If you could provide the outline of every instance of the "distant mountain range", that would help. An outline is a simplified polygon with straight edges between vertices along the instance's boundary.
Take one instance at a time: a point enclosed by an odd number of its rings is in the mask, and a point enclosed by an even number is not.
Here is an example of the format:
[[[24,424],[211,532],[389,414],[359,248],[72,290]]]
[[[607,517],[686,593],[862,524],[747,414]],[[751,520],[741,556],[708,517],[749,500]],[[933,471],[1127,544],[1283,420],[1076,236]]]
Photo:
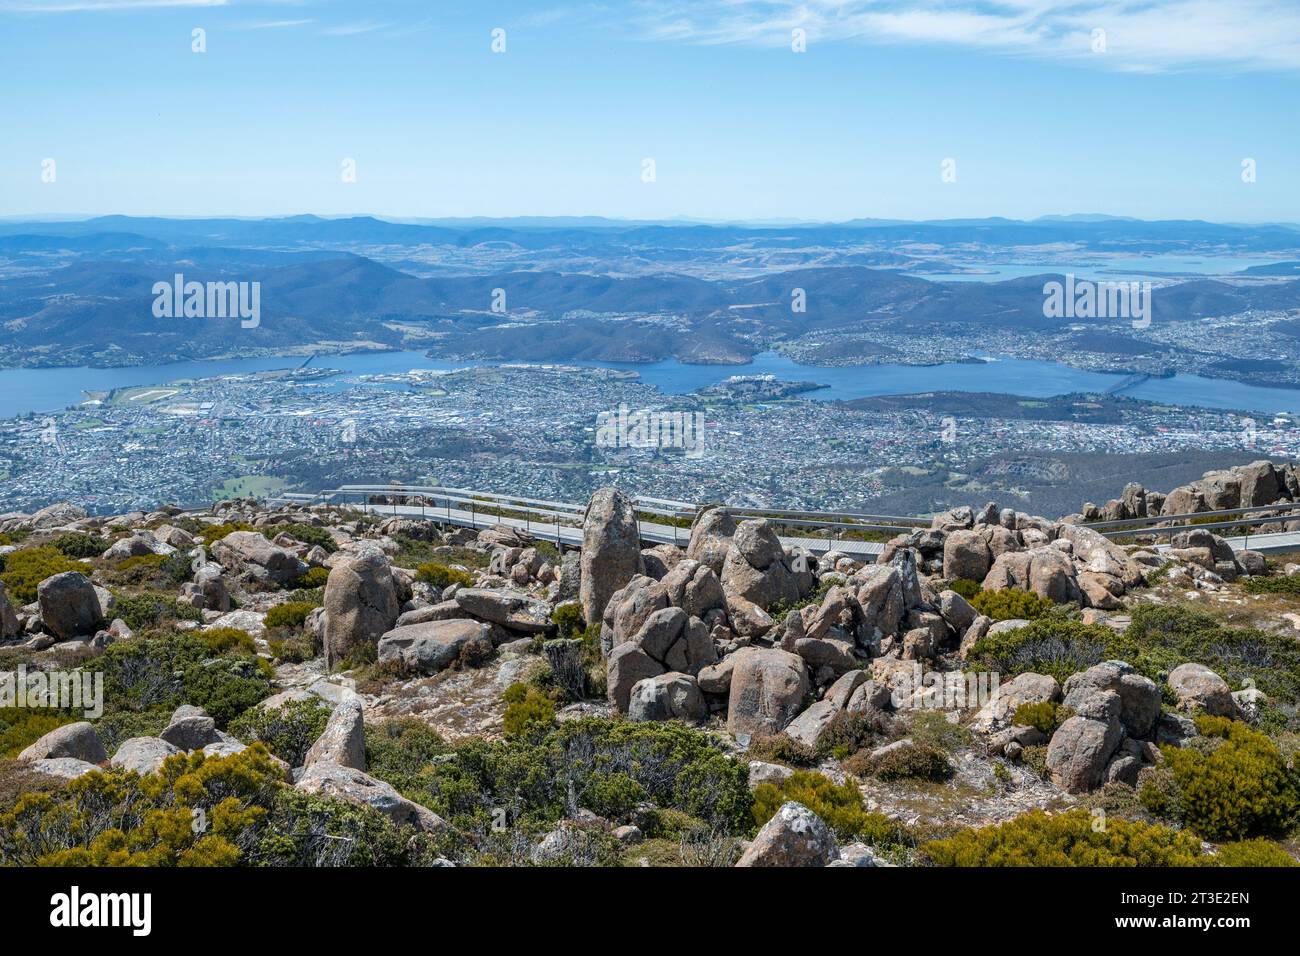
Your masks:
[[[0,223],[0,363],[11,365],[131,365],[178,359],[321,349],[417,347],[445,356],[491,359],[653,361],[673,356],[688,362],[740,363],[771,344],[816,331],[861,329],[995,334],[998,329],[1055,331],[1075,321],[1043,316],[1043,286],[1052,273],[994,282],[931,281],[893,266],[916,261],[891,249],[913,243],[1015,245],[1073,241],[1094,251],[1105,247],[1183,249],[1205,242],[1238,250],[1300,250],[1300,231],[1284,226],[1227,226],[1201,222],[1148,222],[1089,216],[1022,222],[1001,219],[767,227],[637,224],[526,221],[528,225],[444,225],[303,216],[268,220],[105,217],[82,222]],[[1300,309],[1300,279],[1291,261],[1249,273],[1250,282],[1197,278],[1154,290],[1154,313],[1166,322],[1260,310]],[[180,274],[190,281],[260,282],[261,323],[253,329],[229,319],[159,319],[152,310],[154,284]],[[735,260],[768,256],[762,274],[704,278],[689,271],[696,262],[720,255]],[[575,267],[519,267],[518,251],[561,249]],[[446,274],[431,250],[472,256],[475,274]],[[1146,347],[1123,335],[1109,343],[1115,352]],[[630,274],[613,267],[635,258],[646,267]],[[803,290],[806,311],[792,309],[795,290]],[[833,266],[817,262],[839,244]]]

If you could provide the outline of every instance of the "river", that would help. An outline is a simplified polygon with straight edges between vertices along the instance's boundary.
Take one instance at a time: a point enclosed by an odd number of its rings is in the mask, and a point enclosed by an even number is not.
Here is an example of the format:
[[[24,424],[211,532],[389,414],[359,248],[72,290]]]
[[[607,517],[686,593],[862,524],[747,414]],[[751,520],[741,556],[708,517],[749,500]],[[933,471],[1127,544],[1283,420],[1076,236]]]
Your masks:
[[[933,391],[999,392],[1038,398],[1074,392],[1103,392],[1123,380],[1119,375],[1080,370],[1049,362],[1001,358],[981,364],[946,364],[934,366],[884,365],[827,368],[799,364],[776,352],[758,354],[752,363],[742,366],[693,365],[671,360],[648,364],[573,361],[562,364],[631,370],[666,394],[684,394],[734,375],[770,373],[784,380],[811,381],[828,386],[806,396],[817,401]],[[121,368],[0,368],[0,418],[55,411],[85,400],[84,390],[105,391],[115,388],[162,384],[186,378],[209,377],[299,366],[302,358],[271,357],[199,361]],[[1150,379],[1122,392],[1126,396],[1175,405],[1224,408],[1267,413],[1300,411],[1300,390],[1261,387],[1180,374],[1172,378]],[[355,382],[357,375],[404,372],[414,368],[451,369],[484,363],[453,363],[436,361],[417,351],[318,356],[310,365],[342,370],[330,384],[341,389]]]

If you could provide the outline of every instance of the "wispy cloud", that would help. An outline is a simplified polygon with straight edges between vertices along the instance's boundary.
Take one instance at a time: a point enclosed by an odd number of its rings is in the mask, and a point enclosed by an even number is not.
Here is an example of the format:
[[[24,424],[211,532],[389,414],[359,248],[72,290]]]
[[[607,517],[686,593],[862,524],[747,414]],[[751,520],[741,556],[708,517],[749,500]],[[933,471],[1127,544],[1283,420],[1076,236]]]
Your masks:
[[[344,24],[324,29],[322,33],[328,36],[348,36],[368,33],[387,28],[392,25],[384,22],[366,21],[348,24]]]
[[[167,8],[202,7],[219,7],[228,5],[228,0],[43,0],[0,0],[0,11],[24,13],[49,13],[94,12]]]
[[[651,39],[702,44],[742,44],[777,47],[790,45],[792,29],[803,28],[809,43],[839,41],[948,44],[1045,57],[1091,59],[1099,65],[1125,71],[1151,72],[1191,68],[1300,70],[1300,5],[1291,0],[1038,0],[777,0],[649,0],[639,5],[636,23],[642,35]],[[1099,51],[1095,31],[1104,31],[1104,51]]]
[[[309,25],[315,23],[315,19],[295,19],[291,20],[257,21],[240,24],[234,29],[245,30],[286,29]]]

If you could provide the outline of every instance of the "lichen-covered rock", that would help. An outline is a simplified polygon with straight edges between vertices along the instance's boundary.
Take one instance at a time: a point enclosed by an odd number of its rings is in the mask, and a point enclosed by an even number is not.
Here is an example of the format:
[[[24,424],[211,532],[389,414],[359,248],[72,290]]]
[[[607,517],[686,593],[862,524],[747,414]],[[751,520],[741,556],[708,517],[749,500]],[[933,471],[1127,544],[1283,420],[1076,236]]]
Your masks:
[[[811,686],[803,659],[792,653],[776,649],[745,648],[736,652],[730,685],[727,729],[733,735],[775,734],[784,729],[797,714]]]
[[[445,669],[458,659],[468,645],[473,645],[475,653],[489,653],[492,647],[489,624],[467,619],[453,619],[428,622],[397,627],[383,634],[378,641],[378,660],[383,661],[399,661],[409,669],[425,674],[433,674]]]
[[[293,786],[300,791],[321,796],[346,800],[355,804],[374,808],[387,816],[397,825],[408,825],[427,832],[438,832],[446,827],[445,821],[432,811],[402,796],[389,784],[372,777],[361,770],[322,760],[306,768]]]
[[[1238,711],[1229,686],[1218,674],[1198,663],[1184,663],[1175,668],[1167,677],[1168,684],[1178,698],[1180,709],[1188,711],[1202,711],[1210,715],[1235,717]]]
[[[400,612],[400,606],[389,560],[379,548],[367,548],[357,555],[340,559],[330,571],[325,587],[324,596],[325,615],[324,644],[327,668],[331,669],[363,645],[375,645],[383,635],[394,627]]]
[[[805,806],[790,800],[782,806],[768,823],[764,825],[736,865],[740,867],[812,867],[825,866],[839,858],[839,849],[833,833],[823,820]]]
[[[38,586],[38,601],[41,621],[49,631],[64,640],[80,637],[89,638],[94,635],[103,621],[104,616],[99,597],[94,586],[86,576],[75,570],[54,575],[40,582]]]
[[[108,759],[104,746],[93,725],[86,721],[80,721],[59,727],[44,735],[19,753],[17,760],[24,762],[55,758],[72,758],[99,765]]]
[[[614,488],[601,488],[593,494],[584,513],[579,598],[585,620],[590,626],[601,622],[606,607],[612,595],[643,570],[639,530],[632,501],[623,493]]]

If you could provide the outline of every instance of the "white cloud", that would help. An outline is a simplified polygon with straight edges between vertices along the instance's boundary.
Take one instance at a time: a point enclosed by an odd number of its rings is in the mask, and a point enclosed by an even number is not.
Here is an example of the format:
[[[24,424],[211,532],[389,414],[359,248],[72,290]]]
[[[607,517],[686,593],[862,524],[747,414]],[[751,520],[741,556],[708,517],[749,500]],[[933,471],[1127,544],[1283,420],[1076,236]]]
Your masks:
[[[771,0],[649,0],[640,5],[637,24],[643,35],[653,39],[701,44],[742,44],[786,48],[795,26],[805,29],[809,43],[841,41],[947,44],[1044,57],[1086,59],[1116,70],[1147,72],[1190,68],[1300,70],[1300,5],[1294,0],[971,0]],[[1105,53],[1093,51],[1093,30],[1105,30]]]
[[[387,28],[392,24],[372,21],[364,21],[327,28],[321,32],[329,36],[347,36],[363,34]]]
[[[228,0],[0,0],[0,11],[24,13],[48,13],[93,12],[166,8],[199,7],[218,7],[227,5]]]
[[[283,20],[251,22],[239,25],[235,29],[247,30],[284,29],[308,25],[315,23],[315,19],[297,19],[293,20]]]

